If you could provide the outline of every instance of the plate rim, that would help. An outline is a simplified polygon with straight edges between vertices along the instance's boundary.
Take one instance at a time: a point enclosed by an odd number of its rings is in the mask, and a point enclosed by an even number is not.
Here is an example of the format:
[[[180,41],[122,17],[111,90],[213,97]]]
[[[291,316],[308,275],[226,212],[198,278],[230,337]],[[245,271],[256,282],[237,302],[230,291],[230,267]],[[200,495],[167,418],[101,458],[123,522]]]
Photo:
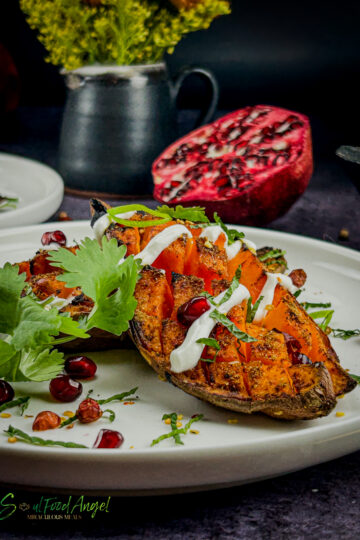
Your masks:
[[[38,200],[20,208],[16,208],[9,213],[0,214],[0,223],[6,221],[6,217],[11,216],[11,221],[15,217],[21,219],[21,217],[29,213],[31,214],[40,208],[44,208],[53,204],[56,200],[60,199],[59,206],[64,193],[64,182],[59,172],[52,167],[40,161],[20,155],[0,152],[0,161],[3,159],[24,165],[24,166],[29,165],[33,167],[38,167],[48,174],[49,192],[46,197]],[[2,228],[1,230],[13,228],[18,228],[26,225],[22,224],[17,227]]]
[[[240,229],[246,233],[250,234],[254,232],[264,233],[270,235],[274,234],[298,241],[303,238],[306,242],[313,243],[322,247],[326,246],[329,251],[334,252],[338,251],[343,253],[345,255],[351,255],[360,260],[360,250],[346,246],[344,246],[309,236],[271,229],[258,227],[244,226],[236,224],[226,224],[229,226]],[[30,228],[35,230],[45,226],[54,227],[70,228],[73,226],[80,228],[87,225],[90,229],[90,218],[88,220],[52,221],[50,222],[26,225],[22,225],[18,227],[11,227],[4,229],[0,229],[0,238],[12,234],[20,232],[21,228],[26,228],[26,231],[30,233]]]

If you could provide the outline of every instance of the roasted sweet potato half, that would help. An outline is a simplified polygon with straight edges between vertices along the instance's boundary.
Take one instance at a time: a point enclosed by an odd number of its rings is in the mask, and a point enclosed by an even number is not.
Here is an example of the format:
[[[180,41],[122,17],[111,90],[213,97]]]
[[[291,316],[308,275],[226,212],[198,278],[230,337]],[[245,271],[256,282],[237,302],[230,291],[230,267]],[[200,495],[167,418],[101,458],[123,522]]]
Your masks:
[[[265,318],[266,324],[259,325],[246,322],[247,312],[247,301],[232,308],[227,316],[237,327],[258,340],[251,343],[242,343],[221,324],[217,324],[210,335],[221,345],[214,362],[209,362],[216,352],[207,346],[195,368],[181,373],[175,373],[171,371],[170,355],[173,350],[181,345],[185,338],[188,329],[176,318],[179,307],[204,290],[204,280],[199,277],[173,274],[170,285],[163,272],[151,267],[143,268],[135,293],[138,303],[134,319],[130,322],[130,334],[140,352],[155,371],[186,392],[220,407],[244,413],[260,412],[279,419],[311,419],[327,415],[336,404],[336,395],[351,390],[354,386],[354,382],[341,367],[327,337],[320,331],[312,320],[289,293],[278,292],[278,305]],[[298,363],[299,356],[294,360],[287,345],[291,332],[300,338],[293,338],[301,349],[303,363]],[[211,286],[218,293],[230,285],[225,281],[219,281]],[[272,313],[272,322],[266,320]]]

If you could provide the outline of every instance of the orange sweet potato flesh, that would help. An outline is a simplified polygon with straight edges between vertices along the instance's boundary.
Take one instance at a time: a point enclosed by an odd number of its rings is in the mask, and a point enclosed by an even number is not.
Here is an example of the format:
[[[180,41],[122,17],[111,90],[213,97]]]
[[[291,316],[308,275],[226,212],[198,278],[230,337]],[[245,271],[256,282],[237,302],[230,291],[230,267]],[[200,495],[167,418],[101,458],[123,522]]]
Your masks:
[[[246,344],[238,341],[223,325],[216,325],[211,335],[219,341],[220,349],[215,362],[211,363],[203,359],[213,358],[216,351],[210,347],[205,347],[202,357],[194,369],[178,374],[171,372],[170,357],[172,350],[180,345],[185,338],[187,329],[176,319],[176,312],[179,306],[200,293],[201,281],[198,277],[173,275],[170,290],[165,275],[148,266],[143,273],[137,285],[135,295],[138,301],[135,316],[130,325],[131,335],[136,345],[146,360],[160,375],[165,376],[174,384],[188,393],[221,407],[245,413],[261,412],[278,419],[312,419],[328,414],[336,404],[336,399],[332,379],[328,370],[322,361],[307,365],[293,365],[288,355],[283,334],[255,324],[246,323],[247,301],[229,311],[228,316],[240,329],[257,338],[256,342]],[[169,300],[169,291],[173,299],[173,310],[164,317]],[[158,294],[156,299],[159,309],[155,311],[153,293]],[[226,288],[228,284],[222,280],[222,287]],[[221,289],[219,283],[211,288]],[[145,296],[142,291],[148,291]]]
[[[298,303],[296,299],[279,284],[276,288],[273,307],[260,324],[246,324],[246,306],[238,306],[227,315],[242,331],[246,331],[259,340],[254,345],[238,341],[224,327],[217,325],[213,333],[221,344],[216,363],[212,364],[200,360],[195,372],[191,374],[191,391],[209,401],[215,400],[213,391],[196,388],[196,376],[216,386],[216,377],[225,371],[229,389],[239,386],[241,395],[246,397],[247,411],[259,410],[259,404],[267,400],[283,401],[283,409],[274,412],[274,416],[288,418],[292,416],[284,405],[286,401],[296,402],[298,409],[304,393],[319,405],[317,389],[324,388],[326,393],[321,390],[324,407],[321,411],[307,406],[307,412],[297,410],[295,417],[316,417],[322,414],[327,414],[334,404],[335,396],[351,390],[355,383],[342,368],[327,337]],[[228,261],[224,247],[225,235],[220,235],[214,244],[200,237],[201,228],[193,228],[190,223],[184,222],[193,235],[192,239],[184,237],[171,244],[154,263],[153,267],[165,269],[167,281],[171,286],[174,307],[171,314],[155,323],[157,361],[155,365],[158,371],[167,371],[178,386],[184,387],[183,375],[170,374],[169,355],[174,348],[180,345],[187,332],[177,320],[176,313],[179,306],[190,298],[199,295],[199,279],[202,280],[202,288],[215,296],[228,286],[237,269],[241,265],[241,283],[249,290],[253,304],[259,296],[266,280],[266,267],[245,245],[232,260]],[[141,345],[141,336],[150,336],[151,323],[144,320],[144,306],[146,301],[139,292],[138,298],[139,308],[131,327],[136,336],[135,341],[151,364],[151,348]],[[292,366],[282,334],[272,329],[289,334],[300,341],[303,351],[313,362],[309,369],[306,365]],[[163,225],[140,230],[140,250],[144,248],[151,239],[163,229],[178,222],[171,221]],[[202,358],[213,357],[216,351],[205,346]],[[162,292],[153,290],[159,300]],[[176,279],[171,277],[171,270],[177,274]],[[296,386],[291,373],[296,373]],[[165,304],[169,303],[167,291]],[[148,269],[147,279],[152,275]],[[267,408],[267,414],[274,410]],[[139,316],[142,324],[137,324]],[[228,407],[230,402],[224,397]],[[142,328],[147,328],[145,335]]]
[[[126,227],[113,223],[106,231],[107,238],[116,238],[119,245],[127,245],[127,255],[139,253],[155,235],[175,223],[182,223],[193,233],[193,239],[183,235],[166,248],[150,267],[144,267],[134,295],[139,303],[131,327],[130,334],[141,353],[157,372],[168,377],[173,383],[191,394],[219,406],[246,413],[259,412],[282,419],[313,418],[328,414],[336,402],[336,396],[351,390],[356,384],[342,368],[328,338],[298,303],[296,299],[279,284],[276,288],[272,308],[260,324],[247,323],[247,300],[234,308],[226,315],[238,328],[257,339],[253,344],[240,341],[222,325],[217,324],[211,335],[220,343],[220,352],[206,346],[196,367],[184,373],[176,374],[171,372],[169,358],[173,349],[181,345],[185,338],[187,329],[177,321],[177,311],[180,306],[204,290],[216,296],[228,287],[237,269],[241,264],[241,283],[249,290],[253,304],[259,296],[266,280],[266,267],[245,245],[230,262],[224,249],[225,235],[220,235],[214,244],[200,237],[201,229],[188,222],[175,220],[159,226],[149,227]],[[51,268],[52,275],[41,273],[36,280],[31,275],[47,268],[46,252],[39,252],[30,264],[22,263],[20,269],[26,272],[37,295],[52,294],[64,297],[74,292],[56,280],[56,274],[62,271]],[[283,333],[289,334],[299,341],[302,353],[309,357],[311,364],[293,365],[288,353]],[[74,316],[79,316],[89,308],[91,300],[65,308]],[[130,220],[136,221],[153,220],[153,216],[138,211]],[[216,362],[208,362],[216,357]]]

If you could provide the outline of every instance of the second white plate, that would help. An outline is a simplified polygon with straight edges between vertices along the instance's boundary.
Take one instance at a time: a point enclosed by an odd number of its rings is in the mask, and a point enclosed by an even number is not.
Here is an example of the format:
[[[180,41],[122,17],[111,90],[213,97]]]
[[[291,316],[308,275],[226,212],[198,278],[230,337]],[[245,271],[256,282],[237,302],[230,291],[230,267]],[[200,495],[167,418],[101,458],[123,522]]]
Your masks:
[[[0,228],[16,227],[31,224],[43,222],[54,214],[59,207],[63,199],[64,187],[63,181],[60,175],[53,169],[39,162],[18,156],[0,153],[0,195],[20,199],[15,209],[8,209],[0,210]]]

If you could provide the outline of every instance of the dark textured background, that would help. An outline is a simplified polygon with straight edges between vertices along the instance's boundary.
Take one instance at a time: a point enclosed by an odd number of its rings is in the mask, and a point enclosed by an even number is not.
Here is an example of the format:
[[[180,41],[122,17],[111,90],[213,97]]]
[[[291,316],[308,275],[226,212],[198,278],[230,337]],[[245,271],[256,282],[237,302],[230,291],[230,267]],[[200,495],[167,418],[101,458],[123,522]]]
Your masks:
[[[274,103],[310,114],[314,139],[315,171],[307,191],[287,215],[270,224],[271,228],[302,234],[360,249],[360,198],[347,172],[334,154],[338,144],[359,144],[359,87],[357,83],[360,67],[360,4],[356,2],[317,2],[306,0],[300,2],[242,2],[234,0],[233,15],[216,21],[209,31],[191,35],[179,45],[168,62],[173,75],[182,64],[197,63],[213,69],[219,80],[221,91],[220,109],[228,110],[252,103]],[[0,538],[58,538],[241,539],[247,540],[328,539],[358,539],[360,535],[360,451],[341,459],[280,478],[228,490],[180,496],[132,499],[112,498],[112,514],[90,521],[63,523],[34,523],[17,516],[16,520],[0,521]],[[44,51],[26,25],[15,0],[2,0],[0,16],[0,41],[7,46],[14,58],[22,80],[21,108],[12,115],[0,120],[0,150],[35,158],[56,167],[58,137],[65,94],[62,80],[56,68],[44,63]],[[66,196],[62,207],[75,219],[88,217],[88,204],[85,199]],[[179,105],[186,108],[199,105],[203,88],[192,79],[184,90]],[[187,111],[180,116],[181,129],[184,133],[191,127],[195,113]],[[350,232],[349,242],[338,241],[338,231],[345,226]],[[17,491],[18,500],[33,501],[38,495]],[[0,486],[0,497],[9,490]]]

